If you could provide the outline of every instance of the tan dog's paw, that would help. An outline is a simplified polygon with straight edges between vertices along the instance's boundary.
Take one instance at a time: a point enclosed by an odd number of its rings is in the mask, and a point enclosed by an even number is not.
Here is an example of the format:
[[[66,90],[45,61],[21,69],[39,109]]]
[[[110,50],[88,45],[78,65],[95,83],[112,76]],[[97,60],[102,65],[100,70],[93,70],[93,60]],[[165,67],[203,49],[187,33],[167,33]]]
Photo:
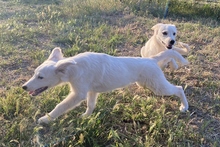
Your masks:
[[[190,50],[190,48],[188,44],[182,42],[178,42],[180,46],[187,49],[187,52],[191,51]]]

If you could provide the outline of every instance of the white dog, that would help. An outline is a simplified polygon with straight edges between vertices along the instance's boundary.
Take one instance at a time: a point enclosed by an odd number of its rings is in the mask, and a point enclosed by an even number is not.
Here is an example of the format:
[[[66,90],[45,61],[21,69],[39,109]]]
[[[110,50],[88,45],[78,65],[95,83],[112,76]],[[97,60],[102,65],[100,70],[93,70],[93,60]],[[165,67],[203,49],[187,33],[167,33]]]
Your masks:
[[[99,93],[109,91],[126,86],[136,82],[140,86],[148,88],[158,95],[168,95],[166,96],[174,95],[180,98],[181,102],[180,111],[185,112],[188,108],[188,103],[183,90],[181,86],[174,86],[167,81],[162,71],[157,64],[158,61],[162,61],[166,62],[167,58],[172,58],[178,61],[182,65],[189,63],[180,54],[172,50],[165,51],[151,58],[129,57],[115,57],[105,54],[88,52],[79,54],[73,57],[68,58],[64,58],[60,48],[55,48],[47,60],[36,69],[32,78],[21,87],[28,91],[30,95],[35,96],[49,88],[53,87],[61,83],[66,82],[70,83],[71,90],[70,94],[49,113],[38,120],[39,123],[47,123],[75,107],[82,101],[87,100],[87,109],[83,116],[89,116],[93,111],[96,104],[96,99]]]
[[[142,46],[141,52],[141,56],[144,57],[150,57],[155,55],[163,51],[170,49],[172,49],[178,52],[182,55],[186,55],[190,49],[188,45],[184,43],[180,42],[178,43],[184,48],[179,48],[174,46],[174,45],[176,41],[175,39],[177,34],[177,30],[175,26],[176,25],[169,24],[165,24],[159,23],[152,27],[153,31],[154,29],[154,34],[147,42],[143,48]],[[174,70],[178,68],[178,66],[175,61],[174,59],[170,59],[171,62],[169,64],[172,70]],[[160,62],[158,64],[162,69],[166,66],[164,63]]]

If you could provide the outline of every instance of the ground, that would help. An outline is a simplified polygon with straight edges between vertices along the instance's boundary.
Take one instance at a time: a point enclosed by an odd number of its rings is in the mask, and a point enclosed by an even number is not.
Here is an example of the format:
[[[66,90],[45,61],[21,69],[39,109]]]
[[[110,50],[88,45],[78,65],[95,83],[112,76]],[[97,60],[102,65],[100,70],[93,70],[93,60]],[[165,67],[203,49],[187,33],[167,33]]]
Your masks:
[[[211,6],[201,7],[204,11],[204,16],[190,11],[186,14],[185,8],[180,4],[178,13],[173,4],[167,18],[163,19],[165,3],[145,1],[125,0],[121,1],[113,0],[108,1],[102,0],[87,0],[83,1],[77,0],[51,0],[47,1],[37,0],[21,0],[17,1],[3,0],[0,3],[0,42],[0,126],[0,146],[39,146],[39,144],[53,146],[220,146],[220,96],[219,92],[220,78],[220,37],[219,16],[214,17],[215,13],[209,11]],[[158,97],[148,90],[134,85],[115,91],[101,94],[98,99],[97,106],[92,116],[87,118],[80,118],[86,107],[84,102],[80,106],[47,125],[40,126],[35,122],[39,117],[52,110],[69,92],[68,85],[60,86],[51,89],[36,97],[31,97],[20,86],[31,77],[35,68],[47,58],[53,48],[57,46],[61,47],[66,57],[87,51],[102,52],[117,56],[140,56],[140,49],[153,34],[151,27],[157,23],[174,23],[178,30],[177,41],[181,41],[189,44],[191,49],[189,55],[185,56],[191,64],[172,72],[166,68],[164,74],[171,83],[183,86],[190,106],[188,113],[180,113],[178,109],[180,101],[175,97]]]

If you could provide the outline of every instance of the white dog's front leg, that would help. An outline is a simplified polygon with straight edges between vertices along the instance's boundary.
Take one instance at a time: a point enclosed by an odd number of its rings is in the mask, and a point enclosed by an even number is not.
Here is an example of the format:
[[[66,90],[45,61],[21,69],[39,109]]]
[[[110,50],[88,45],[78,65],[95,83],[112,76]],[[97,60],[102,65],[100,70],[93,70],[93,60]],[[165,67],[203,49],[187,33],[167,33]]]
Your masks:
[[[60,103],[48,114],[42,117],[38,120],[38,123],[48,123],[53,120],[60,116],[61,115],[77,106],[78,104],[86,98],[85,94],[79,94],[71,93],[66,97],[68,98],[66,98]]]
[[[94,109],[96,104],[96,100],[98,95],[98,93],[93,92],[89,92],[87,96],[87,108],[85,113],[81,115],[83,116],[81,117],[86,117],[92,114],[92,113]]]

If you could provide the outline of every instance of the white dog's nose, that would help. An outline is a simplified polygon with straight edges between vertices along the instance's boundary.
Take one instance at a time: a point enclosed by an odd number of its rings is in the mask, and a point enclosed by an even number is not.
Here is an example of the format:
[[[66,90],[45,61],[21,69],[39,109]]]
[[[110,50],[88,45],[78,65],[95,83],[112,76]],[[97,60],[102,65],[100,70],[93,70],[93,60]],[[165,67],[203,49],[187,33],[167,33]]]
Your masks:
[[[27,90],[27,86],[23,85],[22,88],[25,90]]]

